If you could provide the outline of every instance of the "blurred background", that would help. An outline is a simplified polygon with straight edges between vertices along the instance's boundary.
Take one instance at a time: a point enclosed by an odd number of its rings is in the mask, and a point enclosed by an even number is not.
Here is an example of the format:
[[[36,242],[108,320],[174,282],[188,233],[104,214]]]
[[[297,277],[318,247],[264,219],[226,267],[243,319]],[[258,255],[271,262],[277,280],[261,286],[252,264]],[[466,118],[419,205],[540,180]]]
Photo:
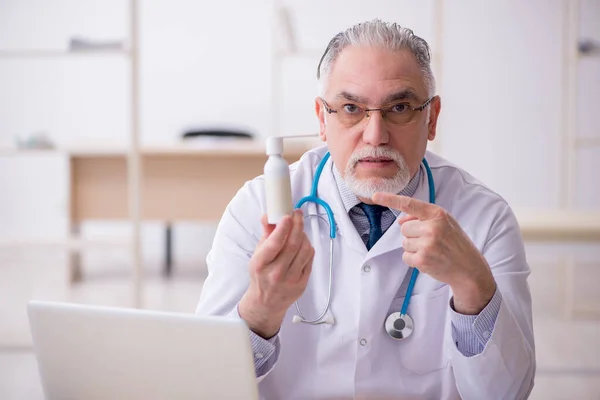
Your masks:
[[[40,299],[193,313],[206,275],[205,259],[222,209],[245,180],[260,174],[265,161],[263,140],[270,135],[316,134],[318,126],[314,113],[317,63],[331,36],[353,24],[376,17],[406,25],[430,43],[442,108],[438,136],[429,148],[466,169],[508,200],[519,217],[530,260],[538,370],[532,399],[600,399],[600,131],[597,120],[600,109],[600,0],[373,1],[259,0],[194,1],[190,0],[0,0],[0,399],[39,399],[42,395],[26,314],[27,300]],[[291,162],[319,142],[312,138],[286,141],[286,156]]]

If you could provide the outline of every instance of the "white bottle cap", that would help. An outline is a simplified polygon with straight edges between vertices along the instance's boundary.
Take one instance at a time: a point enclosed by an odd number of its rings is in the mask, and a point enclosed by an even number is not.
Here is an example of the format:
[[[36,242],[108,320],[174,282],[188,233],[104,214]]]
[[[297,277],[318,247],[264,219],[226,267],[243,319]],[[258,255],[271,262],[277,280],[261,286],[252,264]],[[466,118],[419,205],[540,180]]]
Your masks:
[[[266,154],[269,155],[279,155],[283,154],[283,138],[281,137],[277,137],[274,136],[267,138],[266,145]]]

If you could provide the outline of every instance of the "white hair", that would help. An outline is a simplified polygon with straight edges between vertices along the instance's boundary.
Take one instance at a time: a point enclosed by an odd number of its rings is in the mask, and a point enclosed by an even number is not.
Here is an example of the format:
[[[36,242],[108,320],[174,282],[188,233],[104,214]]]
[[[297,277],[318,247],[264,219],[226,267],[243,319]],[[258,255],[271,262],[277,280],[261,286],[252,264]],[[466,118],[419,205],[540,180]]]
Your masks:
[[[317,77],[318,95],[323,96],[326,89],[326,84],[333,64],[343,49],[349,46],[362,46],[379,47],[393,51],[408,49],[414,56],[421,70],[428,92],[428,96],[432,96],[435,92],[435,80],[430,66],[431,60],[429,46],[425,40],[415,35],[411,29],[403,27],[395,23],[384,22],[378,19],[357,24],[335,35],[329,43],[322,57],[317,69]]]

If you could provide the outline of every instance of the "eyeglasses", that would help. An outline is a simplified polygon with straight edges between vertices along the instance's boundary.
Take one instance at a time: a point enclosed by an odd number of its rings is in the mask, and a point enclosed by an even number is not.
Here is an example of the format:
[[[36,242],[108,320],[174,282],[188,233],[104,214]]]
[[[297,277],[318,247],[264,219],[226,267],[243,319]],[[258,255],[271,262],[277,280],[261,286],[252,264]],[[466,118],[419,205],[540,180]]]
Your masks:
[[[370,112],[376,111],[380,111],[383,119],[388,122],[394,125],[403,125],[412,121],[417,112],[423,111],[431,102],[434,97],[433,95],[423,104],[417,107],[413,107],[408,103],[404,102],[396,103],[389,107],[372,109],[364,108],[352,103],[344,104],[340,110],[333,110],[323,98],[320,98],[323,103],[325,109],[329,114],[336,113],[340,123],[346,127],[354,127],[366,118],[370,118]]]

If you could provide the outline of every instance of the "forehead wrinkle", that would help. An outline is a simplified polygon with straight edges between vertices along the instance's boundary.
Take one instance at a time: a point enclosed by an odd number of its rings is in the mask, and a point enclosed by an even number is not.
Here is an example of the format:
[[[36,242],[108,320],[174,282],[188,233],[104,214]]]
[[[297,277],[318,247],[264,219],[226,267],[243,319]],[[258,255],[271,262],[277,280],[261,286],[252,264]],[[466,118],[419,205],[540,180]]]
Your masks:
[[[403,85],[398,88],[393,89],[388,91],[389,94],[385,94],[375,101],[371,101],[370,97],[359,94],[352,90],[343,90],[334,96],[334,100],[345,100],[362,104],[387,104],[398,101],[407,101],[412,100],[416,102],[422,101],[417,93],[417,90],[410,86],[405,86]]]
[[[415,101],[427,96],[426,83],[415,59],[407,50],[388,52],[387,50],[382,58],[381,49],[368,47],[364,49],[355,47],[350,47],[343,50],[333,64],[329,74],[329,85],[332,90],[331,94],[337,95],[346,92],[356,96],[365,103],[372,104],[379,104],[384,100],[388,101],[393,92],[399,92],[403,90],[412,89]],[[339,97],[335,98],[347,99],[347,97]]]
[[[420,101],[419,97],[414,89],[409,87],[396,92],[389,95],[383,100],[383,103],[389,103],[401,100],[409,100]]]
[[[342,91],[335,96],[336,99],[347,100],[359,103],[367,104],[369,102],[367,98],[367,97],[355,94],[349,91],[345,90]]]

